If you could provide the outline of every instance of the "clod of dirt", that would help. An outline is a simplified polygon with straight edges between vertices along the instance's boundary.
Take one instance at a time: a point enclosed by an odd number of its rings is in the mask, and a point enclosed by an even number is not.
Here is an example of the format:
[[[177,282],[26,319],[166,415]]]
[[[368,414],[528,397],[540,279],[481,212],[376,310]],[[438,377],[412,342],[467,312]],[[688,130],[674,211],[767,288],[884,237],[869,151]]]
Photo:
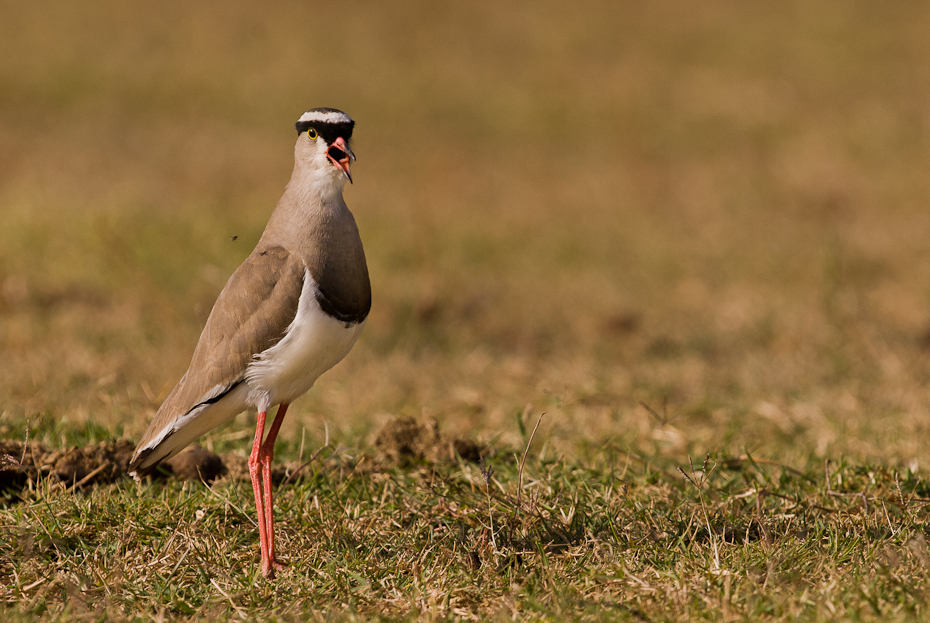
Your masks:
[[[438,424],[435,419],[422,423],[412,417],[404,416],[387,422],[378,433],[375,443],[376,448],[388,462],[405,465],[417,460],[432,460],[436,453],[436,446],[440,440]]]
[[[29,479],[36,480],[44,476],[50,476],[66,484],[83,486],[93,483],[108,483],[120,478],[126,471],[134,446],[130,441],[108,441],[85,447],[76,447],[66,450],[50,450],[41,444],[33,442],[27,443],[3,439],[0,443],[0,489],[22,488]]]
[[[458,439],[449,440],[440,433],[438,424],[435,419],[429,418],[422,422],[410,416],[401,416],[386,423],[376,436],[375,445],[384,461],[404,466],[417,461],[437,462],[454,459],[456,453],[465,460],[476,462],[480,460],[483,447],[473,441]]]
[[[201,480],[209,484],[219,476],[226,472],[226,468],[220,456],[196,445],[163,462],[165,466],[173,473],[174,477],[180,480]]]
[[[30,443],[27,447],[23,442],[10,440],[0,440],[0,490],[13,489],[21,489],[27,482],[29,478],[36,479],[39,473],[36,467],[37,459],[45,456],[49,451],[40,444]]]
[[[126,472],[134,447],[131,442],[125,440],[101,442],[95,446],[75,447],[61,453],[51,452],[46,458],[46,463],[52,465],[51,474],[68,485],[112,482],[123,476]]]
[[[452,450],[464,460],[475,463],[480,463],[482,454],[486,448],[472,440],[462,439],[454,439],[451,443]]]

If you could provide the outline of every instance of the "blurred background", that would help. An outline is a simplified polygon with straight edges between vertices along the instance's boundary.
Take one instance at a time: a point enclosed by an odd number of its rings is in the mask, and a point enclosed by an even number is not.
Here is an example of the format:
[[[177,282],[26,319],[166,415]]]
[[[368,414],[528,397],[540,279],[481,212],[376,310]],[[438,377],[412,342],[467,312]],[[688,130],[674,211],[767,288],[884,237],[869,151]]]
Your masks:
[[[930,4],[914,0],[891,3],[839,0],[776,3],[639,1],[353,2],[3,2],[0,16],[0,434],[21,437],[28,421],[35,436],[54,446],[138,435],[183,372],[217,293],[256,242],[292,171],[295,119],[312,106],[340,107],[356,119],[354,184],[345,191],[367,249],[375,303],[365,332],[353,352],[292,409],[281,433],[285,444],[323,443],[325,424],[338,444],[364,446],[384,420],[396,415],[436,417],[445,432],[519,447],[519,418],[531,423],[544,411],[540,452],[584,453],[609,444],[647,456],[750,452],[789,461],[843,455],[930,465],[930,209]],[[254,414],[244,414],[204,442],[245,448]]]

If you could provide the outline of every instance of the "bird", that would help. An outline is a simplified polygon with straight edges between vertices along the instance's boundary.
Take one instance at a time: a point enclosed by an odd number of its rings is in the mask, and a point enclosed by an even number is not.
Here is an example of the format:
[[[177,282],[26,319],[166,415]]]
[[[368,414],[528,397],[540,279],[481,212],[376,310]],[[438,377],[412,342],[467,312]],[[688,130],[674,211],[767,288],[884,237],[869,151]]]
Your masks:
[[[298,117],[294,169],[257,245],[230,278],[216,300],[196,346],[188,369],[161,405],[133,452],[127,471],[138,480],[204,434],[249,409],[257,410],[256,430],[248,462],[258,518],[262,575],[271,580],[284,563],[277,559],[275,549],[271,471],[275,440],[290,403],[310,389],[321,375],[347,356],[364,328],[373,301],[367,263],[357,223],[342,197],[346,182],[352,182],[350,163],[356,160],[350,142],[355,123],[347,113],[331,108],[312,108]],[[266,436],[264,432],[268,411],[275,405],[279,406]]]

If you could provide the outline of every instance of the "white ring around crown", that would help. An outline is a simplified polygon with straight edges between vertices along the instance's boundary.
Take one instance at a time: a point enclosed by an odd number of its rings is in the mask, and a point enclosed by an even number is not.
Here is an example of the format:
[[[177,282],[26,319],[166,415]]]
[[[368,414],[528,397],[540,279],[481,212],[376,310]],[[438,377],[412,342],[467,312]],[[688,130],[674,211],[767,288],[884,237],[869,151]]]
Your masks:
[[[298,122],[302,122],[313,121],[329,123],[349,123],[353,120],[346,114],[339,111],[322,111],[313,110],[306,112],[299,118]]]

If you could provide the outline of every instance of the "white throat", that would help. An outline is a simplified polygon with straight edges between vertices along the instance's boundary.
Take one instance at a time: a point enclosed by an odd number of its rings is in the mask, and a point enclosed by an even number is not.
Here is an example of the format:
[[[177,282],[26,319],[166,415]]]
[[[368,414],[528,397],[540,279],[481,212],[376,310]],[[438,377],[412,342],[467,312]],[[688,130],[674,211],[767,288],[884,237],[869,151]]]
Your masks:
[[[336,169],[327,162],[322,169],[318,167],[298,164],[295,168],[288,186],[290,191],[295,193],[300,200],[310,202],[311,204],[328,205],[335,203],[344,204],[342,196],[347,180],[342,172]]]

